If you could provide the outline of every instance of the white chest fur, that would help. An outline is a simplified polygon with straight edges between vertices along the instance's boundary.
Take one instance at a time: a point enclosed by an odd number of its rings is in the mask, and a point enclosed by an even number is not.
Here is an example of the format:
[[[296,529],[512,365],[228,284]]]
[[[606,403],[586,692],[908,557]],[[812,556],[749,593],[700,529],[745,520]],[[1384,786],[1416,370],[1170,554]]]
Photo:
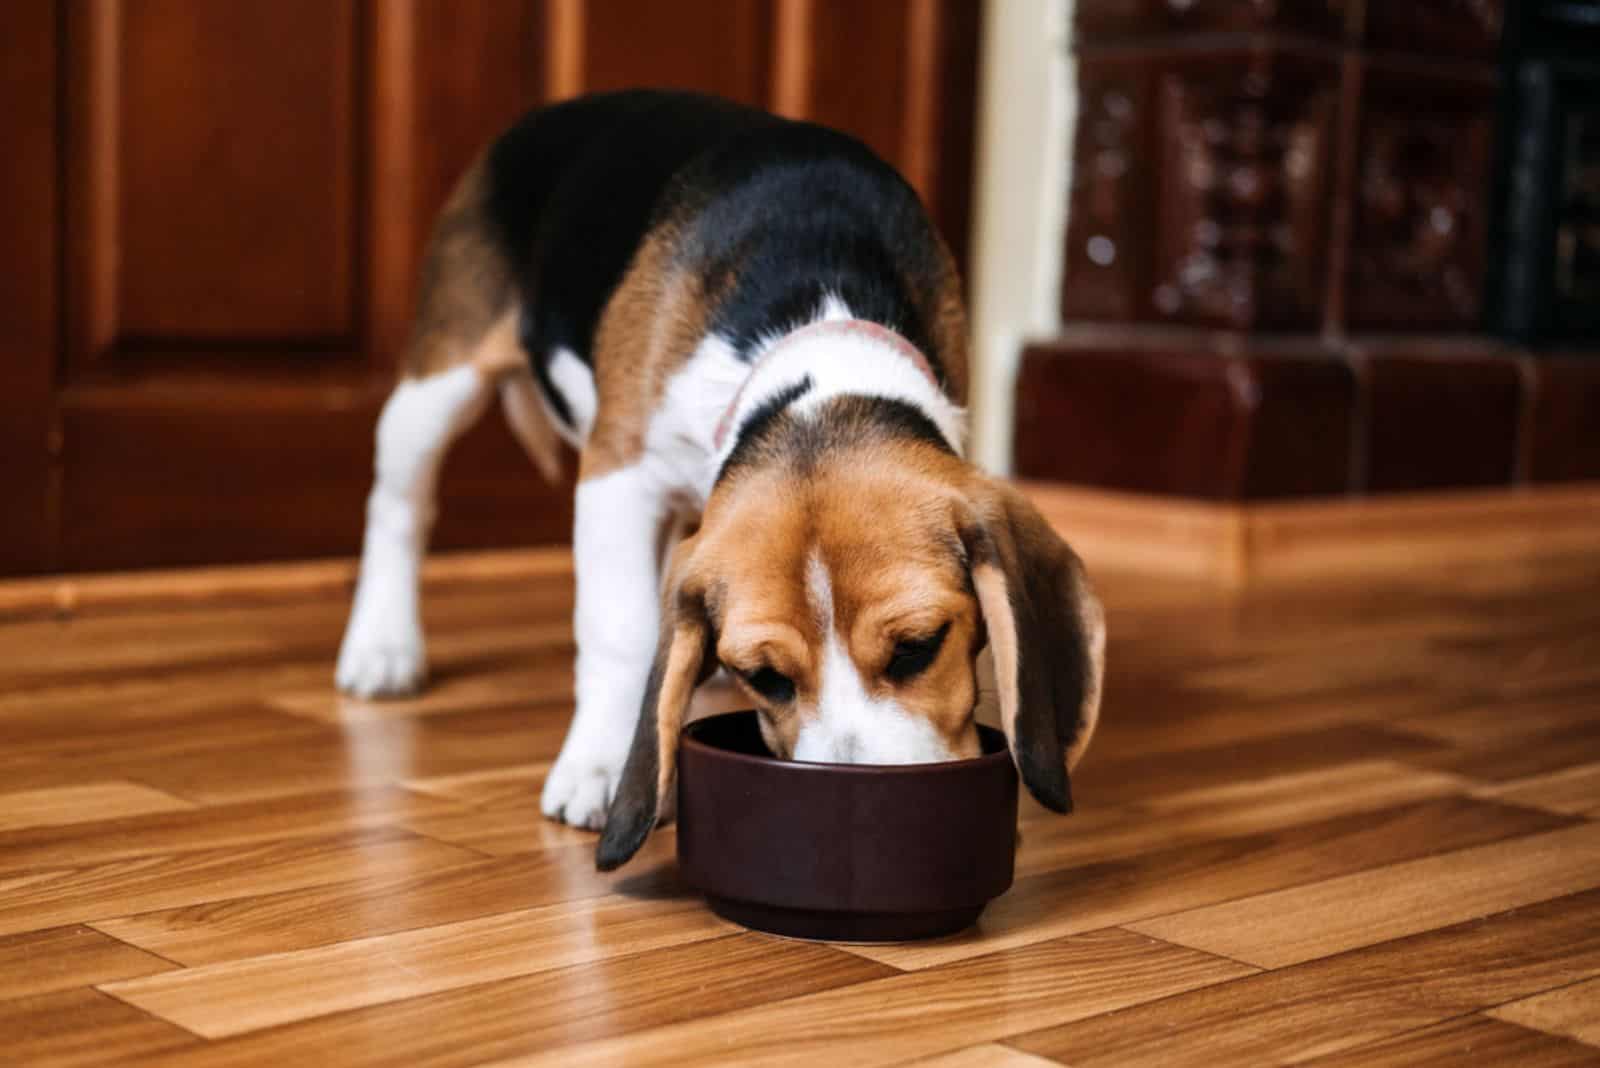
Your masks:
[[[911,352],[907,343],[870,323],[870,330],[833,329],[835,317],[827,316],[828,326],[819,330],[803,329],[774,342],[756,356],[749,377],[726,416],[728,431],[717,444],[712,464],[719,469],[738,444],[737,428],[765,403],[804,384],[807,388],[785,410],[801,420],[812,416],[831,399],[847,395],[874,397],[906,403],[927,417],[958,456],[965,448],[965,411],[945,394],[934,379],[923,358]]]

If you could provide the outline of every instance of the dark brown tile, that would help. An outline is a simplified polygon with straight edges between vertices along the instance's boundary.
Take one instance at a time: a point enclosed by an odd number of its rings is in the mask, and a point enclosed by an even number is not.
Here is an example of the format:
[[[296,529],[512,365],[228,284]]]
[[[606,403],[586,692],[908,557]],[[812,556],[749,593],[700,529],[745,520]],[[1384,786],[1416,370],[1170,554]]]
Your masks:
[[[1351,220],[1345,296],[1347,324],[1354,330],[1475,330],[1481,318],[1491,177],[1494,87],[1490,77],[1425,74],[1411,68],[1364,60],[1359,140],[1350,206]]]
[[[1267,329],[1313,330],[1322,318],[1340,75],[1337,62],[1319,52],[1256,48],[1202,53],[1161,61],[1154,75],[1154,138],[1148,149],[1157,169],[1149,215],[1155,228],[1144,317],[1150,321],[1254,330]]]
[[[1523,428],[1527,481],[1541,483],[1600,479],[1600,358],[1542,356],[1531,359],[1531,401]]]
[[[1074,131],[1074,175],[1070,186],[1068,220],[1064,239],[1061,308],[1067,319],[1098,321],[1130,321],[1141,317],[1153,234],[1149,198],[1157,167],[1145,144],[1151,106],[1149,64],[1142,56],[1083,57],[1078,68],[1079,117]]]
[[[1152,35],[1171,36],[1186,34],[1236,31],[1259,32],[1274,30],[1337,39],[1343,36],[1349,16],[1362,0],[1339,0],[1281,3],[1240,2],[1180,3],[1169,0],[1081,0],[1074,6],[1074,30],[1080,44],[1093,44],[1102,40]]]
[[[1521,400],[1521,375],[1513,359],[1466,340],[1459,350],[1414,354],[1416,350],[1402,347],[1370,349],[1365,358],[1366,419],[1364,488],[1372,492],[1404,491],[1509,485],[1514,473]]]
[[[1084,56],[1079,67],[1080,112],[1063,272],[1062,309],[1068,319],[1218,326],[1239,329],[1312,329],[1322,319],[1340,78],[1339,65],[1322,50],[1257,43],[1217,50],[1125,49]]]
[[[1227,365],[1214,355],[1122,350],[1078,350],[1037,346],[1026,351],[1017,386],[1013,469],[1020,477],[1071,482],[1116,489],[1220,499],[1228,497],[1237,482],[1236,454],[1241,439],[1239,402],[1227,378]]]
[[[1342,359],[1328,357],[1312,359],[1263,357],[1249,360],[1246,393],[1250,435],[1238,497],[1252,500],[1346,493],[1351,487],[1353,475],[1352,450],[1355,431],[1356,380],[1350,366]]]
[[[1018,380],[1014,450],[1016,473],[1022,477],[1072,482],[1122,490],[1221,500],[1260,499],[1342,494],[1349,488],[1355,381],[1348,366],[1329,355],[1219,354],[1208,346],[1187,350],[1176,347],[1144,348],[1068,344],[1029,348]]]
[[[1493,61],[1500,40],[1505,14],[1506,0],[1475,0],[1467,4],[1456,0],[1368,0],[1365,6],[1365,43],[1372,49],[1418,54],[1432,59],[1444,56]]]

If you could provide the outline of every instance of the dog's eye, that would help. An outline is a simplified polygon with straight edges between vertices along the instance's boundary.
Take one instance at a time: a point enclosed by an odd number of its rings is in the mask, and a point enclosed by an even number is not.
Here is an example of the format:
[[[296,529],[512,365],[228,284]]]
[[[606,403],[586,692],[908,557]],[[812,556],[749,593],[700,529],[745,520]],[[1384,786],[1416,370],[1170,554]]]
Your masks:
[[[765,666],[745,675],[745,679],[752,688],[769,700],[780,704],[790,702],[795,696],[795,687],[793,681],[770,667]]]
[[[919,639],[904,639],[897,642],[884,673],[893,681],[905,681],[919,674],[930,666],[937,657],[949,629],[948,621],[932,636]]]

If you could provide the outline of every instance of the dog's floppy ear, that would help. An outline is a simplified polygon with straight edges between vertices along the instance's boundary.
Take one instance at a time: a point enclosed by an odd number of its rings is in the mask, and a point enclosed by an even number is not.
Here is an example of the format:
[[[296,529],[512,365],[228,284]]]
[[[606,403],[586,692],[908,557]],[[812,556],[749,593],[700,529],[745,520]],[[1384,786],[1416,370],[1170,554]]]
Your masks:
[[[670,807],[675,780],[678,738],[695,688],[715,667],[711,628],[707,617],[703,591],[691,578],[692,537],[674,547],[664,586],[658,647],[648,679],[631,748],[597,848],[596,865],[600,871],[610,871],[622,865],[638,851],[664,811]]]
[[[1103,609],[1088,584],[1081,561],[1020,492],[997,481],[983,478],[968,496],[968,508],[959,523],[970,572],[992,650],[1003,728],[1023,782],[1040,803],[1057,812],[1072,811],[1070,772],[1086,748],[1097,723],[1103,675],[1105,635]]]

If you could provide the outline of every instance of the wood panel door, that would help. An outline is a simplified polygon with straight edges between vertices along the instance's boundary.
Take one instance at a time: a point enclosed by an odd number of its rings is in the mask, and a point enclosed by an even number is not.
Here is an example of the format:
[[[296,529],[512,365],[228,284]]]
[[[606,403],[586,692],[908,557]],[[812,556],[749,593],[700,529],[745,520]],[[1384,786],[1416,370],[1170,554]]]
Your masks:
[[[0,378],[0,573],[172,565],[355,553],[370,473],[372,429],[406,333],[417,261],[432,216],[475,151],[528,106],[591,90],[643,84],[697,88],[852,129],[908,173],[959,251],[965,249],[978,17],[976,0],[678,0],[672,4],[631,0],[63,0],[0,7],[0,59],[6,66],[0,130],[16,162],[0,179],[0,224],[19,238],[13,261],[0,267],[5,336]],[[544,486],[495,415],[457,445],[446,468],[437,546],[520,545],[565,540],[570,524],[570,488]]]

